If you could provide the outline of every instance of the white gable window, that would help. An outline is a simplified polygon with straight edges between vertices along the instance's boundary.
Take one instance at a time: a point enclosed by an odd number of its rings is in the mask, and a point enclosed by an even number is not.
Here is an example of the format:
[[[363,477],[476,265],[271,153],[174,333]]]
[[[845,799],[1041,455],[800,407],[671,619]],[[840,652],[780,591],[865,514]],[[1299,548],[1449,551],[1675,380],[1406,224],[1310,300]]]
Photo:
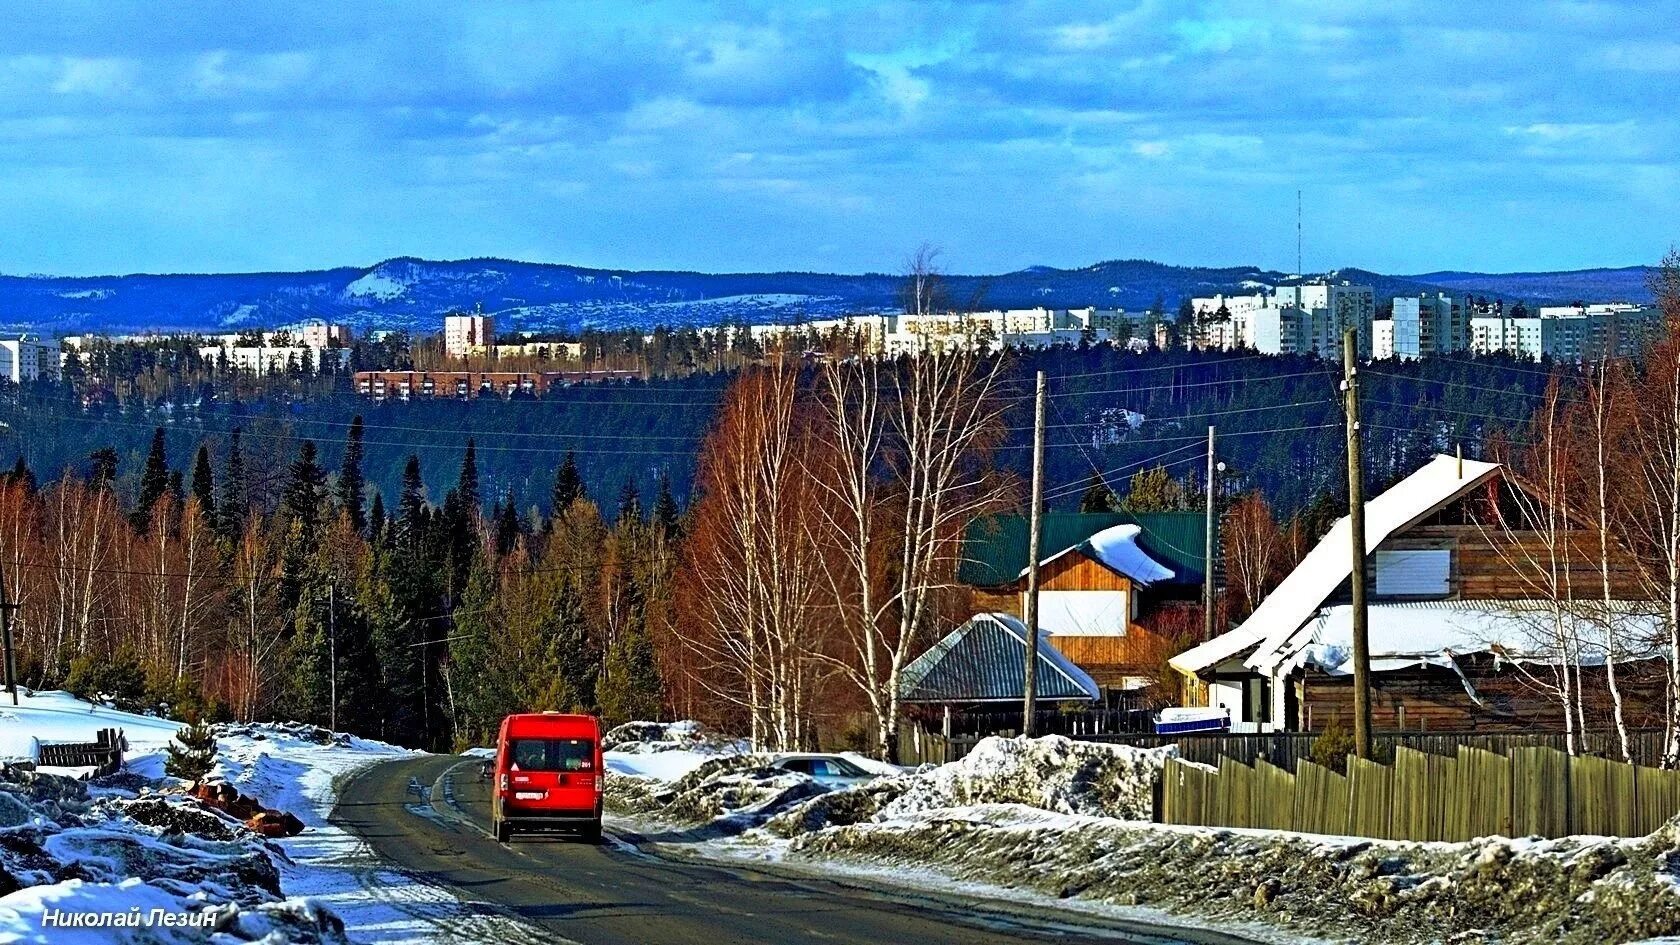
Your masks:
[[[1374,556],[1376,571],[1375,594],[1387,596],[1443,596],[1450,592],[1451,551],[1446,549],[1421,549],[1417,550],[1378,550]]]
[[[1057,636],[1125,636],[1130,614],[1129,594],[1125,591],[1040,591],[1039,627]]]

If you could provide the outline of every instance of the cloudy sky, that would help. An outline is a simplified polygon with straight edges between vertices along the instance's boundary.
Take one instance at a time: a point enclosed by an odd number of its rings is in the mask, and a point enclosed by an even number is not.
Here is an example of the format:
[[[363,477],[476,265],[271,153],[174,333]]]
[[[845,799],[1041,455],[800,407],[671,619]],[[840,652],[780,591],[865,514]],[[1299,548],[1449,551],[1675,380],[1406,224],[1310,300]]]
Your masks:
[[[54,13],[6,0],[0,21],[0,271],[70,273],[284,269],[366,264],[391,256],[497,256],[626,268],[894,270],[919,242],[941,245],[950,267],[970,273],[1138,256],[1183,264],[1294,265],[1296,188],[1306,191],[1306,268],[1360,266],[1390,272],[1572,268],[1651,261],[1680,239],[1680,51],[1669,2],[1277,2],[720,4],[448,3],[66,3]]]

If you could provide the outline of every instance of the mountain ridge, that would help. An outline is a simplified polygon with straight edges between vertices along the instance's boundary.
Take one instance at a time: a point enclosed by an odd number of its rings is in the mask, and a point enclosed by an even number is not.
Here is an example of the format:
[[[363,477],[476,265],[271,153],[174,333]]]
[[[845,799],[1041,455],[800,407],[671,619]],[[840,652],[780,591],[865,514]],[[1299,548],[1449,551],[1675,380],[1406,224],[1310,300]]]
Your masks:
[[[434,330],[443,312],[478,307],[499,317],[499,331],[576,331],[586,328],[642,328],[792,320],[896,308],[900,275],[798,271],[711,273],[688,270],[605,269],[484,256],[442,261],[401,255],[364,267],[242,273],[135,273],[101,276],[0,275],[0,324],[42,332],[174,330],[209,331],[278,326],[316,317],[366,327]],[[1034,266],[999,274],[948,274],[950,297],[959,303],[1001,307],[1120,307],[1141,311],[1158,302],[1170,312],[1184,296],[1242,292],[1301,281],[1297,276],[1255,266],[1184,266],[1139,259],[1111,259],[1076,268]],[[1554,272],[1482,273],[1449,270],[1413,275],[1387,275],[1353,267],[1330,271],[1329,277],[1371,284],[1380,299],[1433,291],[1471,292],[1533,303],[1649,299],[1647,266]]]

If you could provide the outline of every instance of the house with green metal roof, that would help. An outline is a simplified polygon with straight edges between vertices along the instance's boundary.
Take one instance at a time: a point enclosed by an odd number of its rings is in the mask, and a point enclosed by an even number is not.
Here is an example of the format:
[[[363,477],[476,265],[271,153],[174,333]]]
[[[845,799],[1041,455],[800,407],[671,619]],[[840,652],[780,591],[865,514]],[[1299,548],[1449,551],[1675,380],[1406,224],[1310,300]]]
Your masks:
[[[1162,676],[1166,659],[1201,637],[1186,641],[1185,635],[1201,628],[1200,598],[1204,572],[1204,515],[1193,512],[1121,514],[1052,513],[1044,516],[1041,539],[1039,628],[1052,648],[1093,678],[1105,694],[1135,692]],[[966,531],[959,577],[969,590],[969,612],[1023,616],[1029,537],[1027,519],[1013,514],[976,520]]]

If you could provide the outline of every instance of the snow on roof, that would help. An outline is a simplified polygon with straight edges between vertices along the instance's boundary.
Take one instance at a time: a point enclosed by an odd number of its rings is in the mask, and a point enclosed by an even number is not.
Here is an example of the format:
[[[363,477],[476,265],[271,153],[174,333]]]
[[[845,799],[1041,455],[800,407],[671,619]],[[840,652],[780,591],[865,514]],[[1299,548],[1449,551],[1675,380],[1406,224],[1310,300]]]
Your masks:
[[[1272,667],[1259,654],[1276,654],[1285,640],[1300,628],[1351,573],[1351,524],[1345,515],[1243,623],[1222,635],[1173,657],[1169,663],[1182,672],[1196,673],[1258,646],[1248,665],[1267,673]],[[1499,472],[1501,465],[1438,455],[1419,470],[1366,503],[1366,551],[1367,555],[1395,532],[1401,531],[1445,504],[1463,496]]]
[[[1373,671],[1390,671],[1425,664],[1447,665],[1452,656],[1491,651],[1513,661],[1552,662],[1556,657],[1557,619],[1562,618],[1569,634],[1582,641],[1582,662],[1602,664],[1605,654],[1603,604],[1589,605],[1586,612],[1559,612],[1550,602],[1535,600],[1483,601],[1441,601],[1373,604],[1368,607],[1368,630]],[[1321,609],[1285,642],[1278,653],[1256,652],[1256,660],[1264,656],[1284,671],[1308,664],[1336,676],[1352,673],[1352,605],[1343,604]],[[1620,648],[1662,637],[1661,620],[1646,603],[1613,602],[1612,614]],[[1623,659],[1645,658],[1650,652],[1627,652]]]
[[[1078,551],[1142,585],[1173,579],[1175,572],[1159,563],[1140,547],[1137,542],[1142,530],[1139,524],[1120,524],[1101,530],[1078,544],[1057,553],[1041,562],[1041,566],[1069,553]],[[1028,572],[1024,568],[1017,577],[1024,577]]]

